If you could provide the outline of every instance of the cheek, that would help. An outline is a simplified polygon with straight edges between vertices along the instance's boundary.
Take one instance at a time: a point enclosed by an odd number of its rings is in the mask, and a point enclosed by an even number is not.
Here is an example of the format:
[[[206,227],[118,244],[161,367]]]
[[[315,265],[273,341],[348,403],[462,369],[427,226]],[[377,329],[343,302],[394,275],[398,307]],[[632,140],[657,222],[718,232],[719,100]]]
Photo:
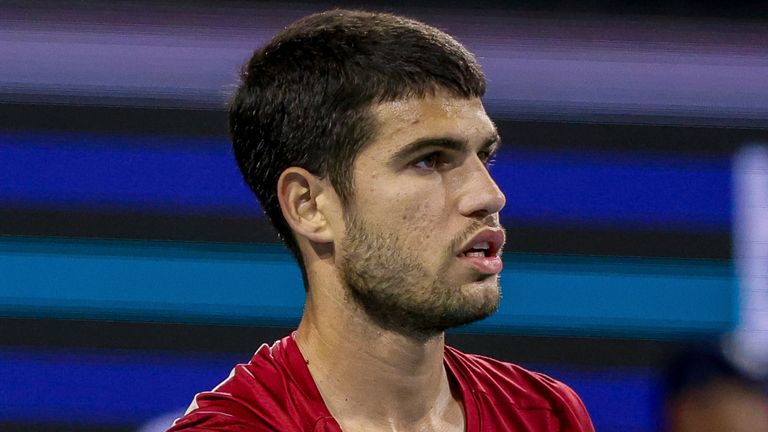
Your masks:
[[[429,242],[433,245],[437,245],[441,235],[446,233],[446,219],[448,215],[447,210],[444,205],[444,200],[439,197],[432,196],[426,198],[409,201],[400,211],[398,218],[392,218],[399,220],[401,226],[400,230],[405,230],[404,237],[416,243],[421,244]]]
[[[449,215],[446,196],[446,186],[444,179],[429,181],[425,179],[411,179],[400,181],[386,180],[381,176],[381,181],[371,183],[364,188],[365,193],[358,202],[365,213],[369,214],[371,218],[399,233],[401,238],[410,240],[414,238],[420,241],[430,240],[436,232],[442,232],[446,228],[445,223]],[[373,180],[377,175],[374,171],[369,178]]]

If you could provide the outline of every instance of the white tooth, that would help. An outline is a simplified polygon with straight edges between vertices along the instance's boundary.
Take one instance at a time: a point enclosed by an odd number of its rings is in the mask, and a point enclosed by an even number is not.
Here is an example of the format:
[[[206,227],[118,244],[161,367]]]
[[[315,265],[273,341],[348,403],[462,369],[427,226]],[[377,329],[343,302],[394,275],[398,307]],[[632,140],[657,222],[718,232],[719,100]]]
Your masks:
[[[473,246],[473,249],[489,249],[490,247],[488,242],[481,242]]]
[[[465,255],[469,257],[483,257],[485,256],[484,252],[467,252]]]

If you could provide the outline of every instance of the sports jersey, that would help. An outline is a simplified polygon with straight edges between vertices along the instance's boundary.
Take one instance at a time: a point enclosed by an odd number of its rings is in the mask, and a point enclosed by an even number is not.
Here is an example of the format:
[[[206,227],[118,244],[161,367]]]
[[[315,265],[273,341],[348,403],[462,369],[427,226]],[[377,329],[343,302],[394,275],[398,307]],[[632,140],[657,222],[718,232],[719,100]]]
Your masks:
[[[341,428],[325,405],[292,334],[276,342],[272,346],[262,345],[248,364],[237,365],[226,380],[211,391],[198,394],[183,417],[176,421],[168,432],[193,431],[293,431],[340,432]],[[467,432],[492,431],[537,431],[594,432],[593,427],[585,407],[574,391],[562,383],[539,373],[528,371],[518,366],[481,356],[466,354],[447,346],[444,353],[444,363],[453,383],[458,385],[464,407]]]

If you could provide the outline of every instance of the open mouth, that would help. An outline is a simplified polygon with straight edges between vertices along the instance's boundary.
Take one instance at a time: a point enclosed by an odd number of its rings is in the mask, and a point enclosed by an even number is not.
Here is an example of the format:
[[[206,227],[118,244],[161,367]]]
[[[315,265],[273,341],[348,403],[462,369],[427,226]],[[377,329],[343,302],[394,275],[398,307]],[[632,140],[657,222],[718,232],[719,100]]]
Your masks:
[[[484,241],[476,244],[471,247],[465,251],[461,252],[459,256],[472,257],[489,257],[496,256],[496,253],[491,249],[491,245],[488,241]]]
[[[499,274],[504,266],[500,256],[500,251],[504,243],[504,232],[500,229],[485,229],[476,235],[464,245],[461,251],[457,256],[481,274],[490,275]]]
[[[464,245],[461,251],[458,255],[459,257],[478,258],[494,258],[499,256],[499,252],[503,245],[504,241],[504,235],[502,230],[485,229],[476,235]]]

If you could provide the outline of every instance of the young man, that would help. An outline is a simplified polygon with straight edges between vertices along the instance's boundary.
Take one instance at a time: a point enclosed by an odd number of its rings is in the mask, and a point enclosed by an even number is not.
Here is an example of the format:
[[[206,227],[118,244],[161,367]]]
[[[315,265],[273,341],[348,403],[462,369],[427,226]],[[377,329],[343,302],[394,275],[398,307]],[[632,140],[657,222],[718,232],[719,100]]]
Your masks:
[[[172,431],[590,431],[594,430],[583,404],[570,388],[548,377],[502,362],[460,352],[444,345],[444,330],[486,317],[497,309],[504,233],[498,218],[506,199],[488,173],[488,164],[499,146],[499,137],[480,100],[486,88],[483,75],[473,56],[447,34],[418,22],[392,15],[338,10],[309,16],[288,27],[255,53],[242,72],[242,82],[231,105],[230,122],[236,157],[245,178],[302,268],[307,294],[303,317],[297,331],[271,346],[263,345],[248,364],[236,366],[229,378],[212,391],[198,394],[184,417],[175,422]]]

